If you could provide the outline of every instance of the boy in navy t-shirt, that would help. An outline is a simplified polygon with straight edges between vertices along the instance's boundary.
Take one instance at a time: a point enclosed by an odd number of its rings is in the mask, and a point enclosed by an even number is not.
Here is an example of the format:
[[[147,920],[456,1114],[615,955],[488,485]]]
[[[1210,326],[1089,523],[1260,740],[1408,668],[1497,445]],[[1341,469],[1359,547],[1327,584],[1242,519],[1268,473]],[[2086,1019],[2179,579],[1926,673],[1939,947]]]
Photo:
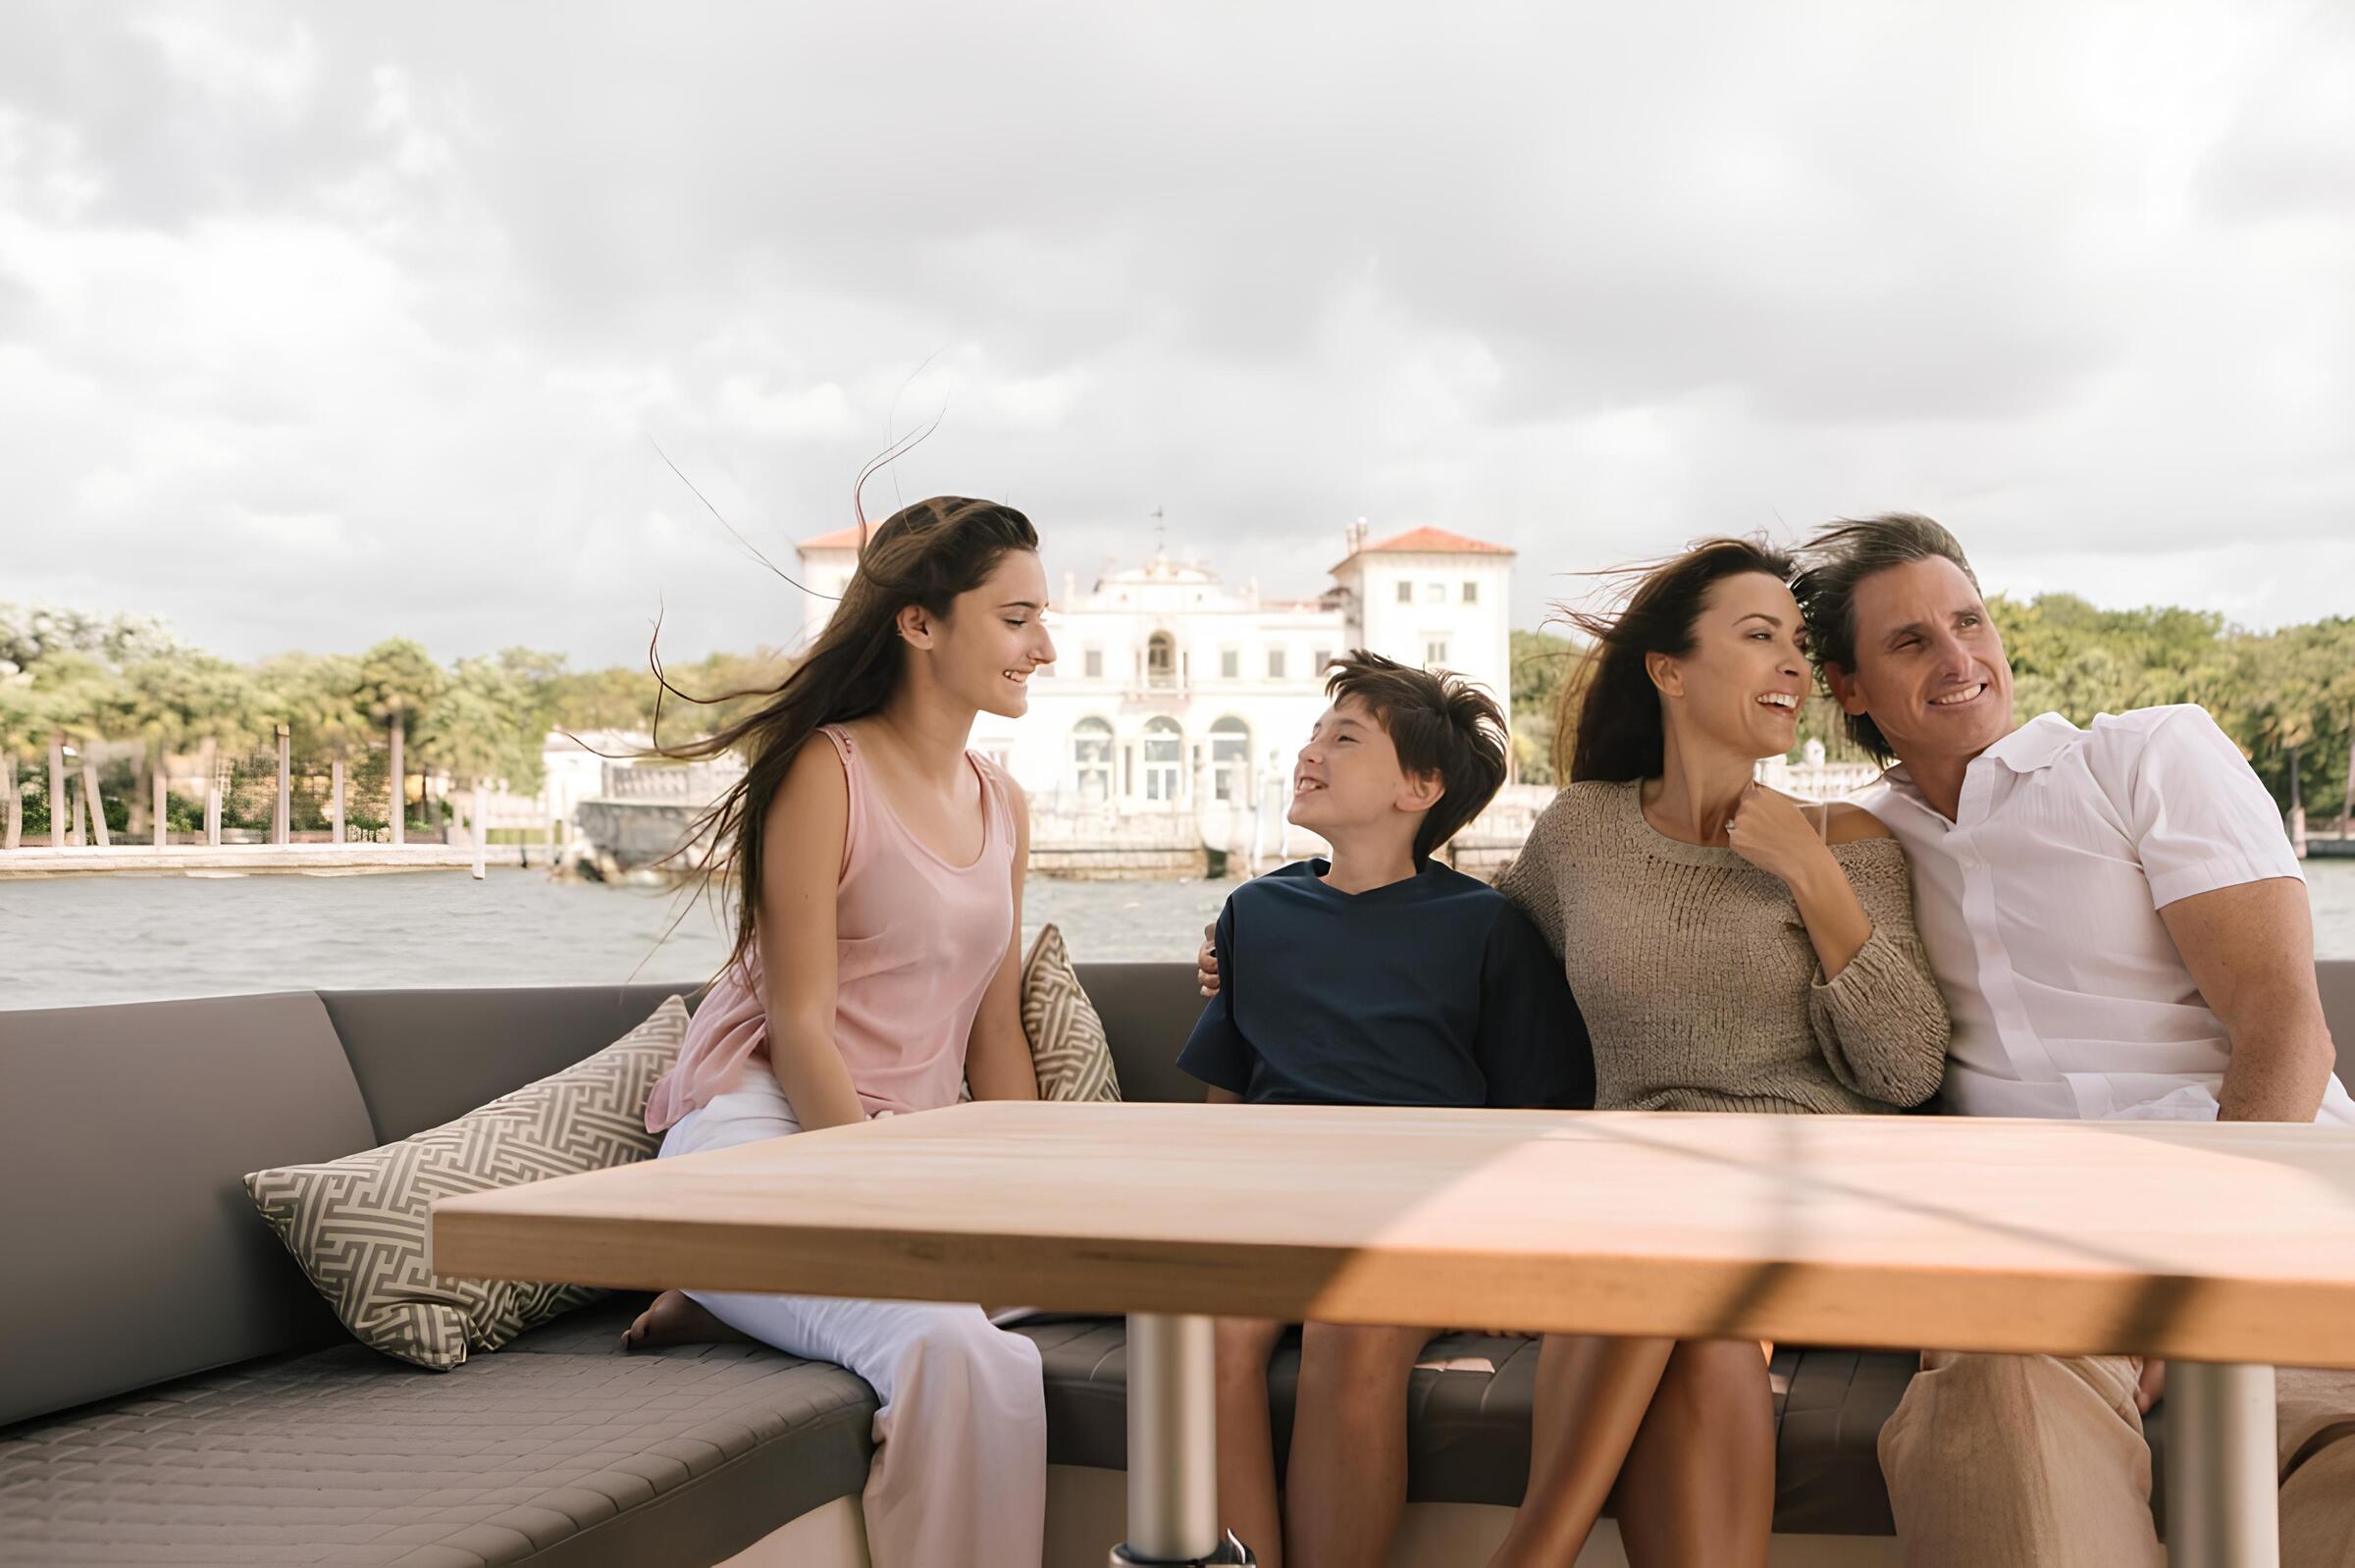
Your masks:
[[[1558,955],[1500,893],[1430,858],[1493,797],[1504,776],[1505,724],[1493,701],[1457,676],[1416,670],[1359,650],[1335,663],[1327,687],[1333,701],[1297,757],[1288,819],[1327,839],[1333,858],[1299,862],[1241,885],[1226,902],[1213,937],[1219,987],[1178,1060],[1219,1102],[1388,1106],[1587,1107],[1593,1100],[1592,1053]],[[1305,1324],[1282,1526],[1279,1510],[1266,1383],[1268,1361],[1286,1325],[1232,1317],[1218,1322],[1219,1495],[1225,1524],[1272,1564],[1281,1550],[1308,1561],[1383,1561],[1405,1500],[1407,1377],[1435,1329]]]

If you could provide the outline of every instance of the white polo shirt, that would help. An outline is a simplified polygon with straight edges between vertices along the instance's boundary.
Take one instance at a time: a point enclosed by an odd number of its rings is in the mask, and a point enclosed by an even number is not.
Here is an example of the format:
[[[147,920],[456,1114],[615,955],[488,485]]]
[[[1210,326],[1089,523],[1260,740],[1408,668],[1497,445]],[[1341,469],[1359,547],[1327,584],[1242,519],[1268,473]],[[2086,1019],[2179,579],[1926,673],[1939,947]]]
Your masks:
[[[1954,1018],[1945,1098],[1964,1114],[2093,1119],[2213,1120],[2231,1042],[2184,965],[2158,911],[2186,897],[2255,880],[2303,877],[2274,803],[2238,750],[2200,706],[2183,705],[2097,716],[2090,731],[2049,712],[2015,731],[1968,764],[1955,822],[1929,805],[1900,765],[1857,798],[1903,842],[1911,862],[1918,929]],[[2355,1102],[2333,1075],[2317,1121],[2355,1126]]]

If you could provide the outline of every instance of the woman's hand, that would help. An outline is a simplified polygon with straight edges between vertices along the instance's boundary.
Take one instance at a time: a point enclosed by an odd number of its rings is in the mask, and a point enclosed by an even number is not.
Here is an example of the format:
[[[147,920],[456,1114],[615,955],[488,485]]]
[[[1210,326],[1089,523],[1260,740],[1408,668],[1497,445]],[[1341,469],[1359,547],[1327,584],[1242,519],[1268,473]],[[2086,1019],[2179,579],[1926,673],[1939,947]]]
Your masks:
[[[1727,830],[1728,844],[1752,863],[1776,876],[1797,891],[1803,881],[1819,873],[1827,865],[1836,865],[1815,821],[1794,802],[1753,782],[1745,792]]]

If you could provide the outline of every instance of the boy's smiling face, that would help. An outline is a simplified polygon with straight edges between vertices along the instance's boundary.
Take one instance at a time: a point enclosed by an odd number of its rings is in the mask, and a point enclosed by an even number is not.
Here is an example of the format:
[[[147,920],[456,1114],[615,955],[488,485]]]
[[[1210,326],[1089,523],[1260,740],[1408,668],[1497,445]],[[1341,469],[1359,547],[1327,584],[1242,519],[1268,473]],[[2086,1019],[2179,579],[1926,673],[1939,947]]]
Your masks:
[[[1374,712],[1355,697],[1343,697],[1321,715],[1296,759],[1287,820],[1331,840],[1396,819],[1411,842],[1418,817],[1439,800],[1444,782],[1436,777],[1418,778],[1403,770],[1388,733]]]

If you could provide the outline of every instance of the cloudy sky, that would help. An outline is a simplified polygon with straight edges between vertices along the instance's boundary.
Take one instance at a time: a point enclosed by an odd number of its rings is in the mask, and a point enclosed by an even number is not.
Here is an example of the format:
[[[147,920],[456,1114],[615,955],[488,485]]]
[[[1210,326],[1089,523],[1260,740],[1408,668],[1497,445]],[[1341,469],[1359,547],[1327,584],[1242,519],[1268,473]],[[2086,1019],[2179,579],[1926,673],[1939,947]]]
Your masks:
[[[856,471],[894,437],[939,416],[938,433],[868,489],[869,514],[941,491],[1011,498],[1040,525],[1054,581],[1149,550],[1157,506],[1173,549],[1275,591],[1314,591],[1355,517],[1381,532],[1429,523],[1518,547],[1517,625],[1583,571],[1708,532],[1794,528],[1846,512],[1926,509],[1958,528],[1992,587],[2209,605],[2253,625],[2355,611],[2355,8],[2333,3],[1562,4],[678,4],[131,5],[33,0],[0,10],[0,597],[165,613],[190,638],[240,656],[414,634],[445,657],[526,642],[594,661],[633,657],[658,605],[674,653],[789,640],[802,612],[792,590],[750,563],[662,463],[666,449],[738,528],[790,569],[792,541],[846,524]]]

